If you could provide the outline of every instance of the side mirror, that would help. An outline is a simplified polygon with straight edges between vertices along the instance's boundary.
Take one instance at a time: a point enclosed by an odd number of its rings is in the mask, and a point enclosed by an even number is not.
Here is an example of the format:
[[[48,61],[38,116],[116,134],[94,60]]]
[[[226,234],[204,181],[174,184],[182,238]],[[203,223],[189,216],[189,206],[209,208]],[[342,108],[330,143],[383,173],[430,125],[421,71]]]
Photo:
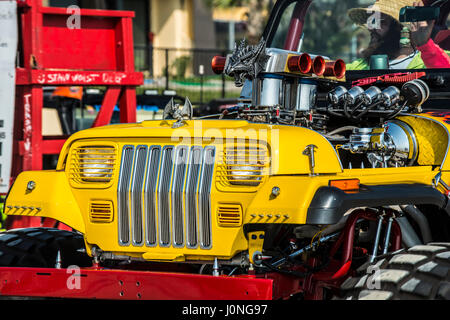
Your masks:
[[[401,9],[399,19],[400,22],[411,22],[426,21],[435,20],[439,18],[440,12],[440,7],[420,7],[406,6]]]

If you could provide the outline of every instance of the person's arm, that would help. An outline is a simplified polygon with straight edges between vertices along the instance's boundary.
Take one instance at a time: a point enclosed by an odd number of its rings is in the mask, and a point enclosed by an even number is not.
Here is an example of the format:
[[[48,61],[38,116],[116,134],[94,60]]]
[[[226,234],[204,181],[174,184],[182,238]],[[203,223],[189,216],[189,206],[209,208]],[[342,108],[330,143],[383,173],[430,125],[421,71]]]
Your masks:
[[[430,39],[423,45],[416,48],[421,52],[421,57],[424,63],[427,68],[450,68],[450,58],[445,51],[441,48],[431,39]]]
[[[420,21],[418,22],[414,22],[410,24],[411,36],[411,41],[421,53],[421,57],[424,63],[427,68],[450,68],[450,59],[446,52],[437,45],[431,38],[432,31],[435,24],[435,21]],[[423,2],[421,1],[419,2],[413,2],[413,6],[423,6]]]

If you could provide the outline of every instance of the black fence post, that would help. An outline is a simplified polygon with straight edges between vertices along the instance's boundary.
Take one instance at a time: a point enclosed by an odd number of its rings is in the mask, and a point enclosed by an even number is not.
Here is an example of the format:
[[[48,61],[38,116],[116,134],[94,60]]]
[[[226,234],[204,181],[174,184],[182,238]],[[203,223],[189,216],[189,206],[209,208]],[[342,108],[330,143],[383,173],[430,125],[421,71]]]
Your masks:
[[[167,47],[165,50],[165,67],[166,85],[166,90],[169,90],[169,50]]]
[[[153,62],[153,45],[151,42],[148,47],[148,66],[149,72],[151,77],[154,77]]]

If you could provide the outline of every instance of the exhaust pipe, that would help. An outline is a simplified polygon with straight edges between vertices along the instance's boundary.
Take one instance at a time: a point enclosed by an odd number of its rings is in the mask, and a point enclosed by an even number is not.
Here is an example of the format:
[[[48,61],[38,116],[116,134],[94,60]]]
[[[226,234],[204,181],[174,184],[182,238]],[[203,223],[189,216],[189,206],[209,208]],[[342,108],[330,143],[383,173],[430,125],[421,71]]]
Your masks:
[[[325,70],[323,75],[326,76],[337,77],[335,78],[340,79],[344,77],[346,72],[346,66],[345,62],[341,59],[337,59],[339,60],[331,61],[327,61],[325,64]]]
[[[227,58],[222,56],[216,56],[214,57],[213,58],[211,64],[213,72],[217,74],[222,74],[224,71]]]
[[[300,72],[304,74],[314,74],[318,76],[332,76],[340,79],[344,77],[346,72],[346,65],[344,61],[340,59],[333,61],[327,61],[321,56],[317,56],[312,59],[310,55],[306,53],[304,53],[299,56],[291,56],[288,60],[288,67],[289,71],[294,72]]]
[[[321,56],[316,56],[313,61],[312,66],[312,71],[315,75],[320,76],[322,76],[323,75],[325,71],[325,67],[326,63],[324,58]]]
[[[310,55],[305,53],[304,53],[299,56],[293,56],[289,58],[288,63],[288,67],[289,71],[294,72],[300,72],[306,74],[310,73],[312,68],[312,60]]]

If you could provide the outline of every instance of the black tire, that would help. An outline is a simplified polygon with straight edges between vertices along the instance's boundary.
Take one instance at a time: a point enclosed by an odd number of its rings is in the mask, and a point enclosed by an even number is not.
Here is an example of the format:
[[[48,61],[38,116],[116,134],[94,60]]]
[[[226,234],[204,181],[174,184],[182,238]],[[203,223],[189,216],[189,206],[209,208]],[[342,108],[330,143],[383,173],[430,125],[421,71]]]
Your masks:
[[[77,233],[62,230],[47,228],[28,228],[26,229],[16,229],[0,233],[0,266],[7,267],[27,267],[54,268],[56,264],[56,259],[58,251],[61,253],[61,267],[66,268],[72,265],[76,265],[80,267],[87,267],[92,265],[92,260],[85,252],[85,246],[83,236]]]
[[[450,243],[430,243],[432,244],[416,246],[404,251],[387,255],[381,258],[375,264],[366,264],[360,267],[357,272],[357,276],[348,279],[342,284],[340,299],[353,300],[450,300]]]

